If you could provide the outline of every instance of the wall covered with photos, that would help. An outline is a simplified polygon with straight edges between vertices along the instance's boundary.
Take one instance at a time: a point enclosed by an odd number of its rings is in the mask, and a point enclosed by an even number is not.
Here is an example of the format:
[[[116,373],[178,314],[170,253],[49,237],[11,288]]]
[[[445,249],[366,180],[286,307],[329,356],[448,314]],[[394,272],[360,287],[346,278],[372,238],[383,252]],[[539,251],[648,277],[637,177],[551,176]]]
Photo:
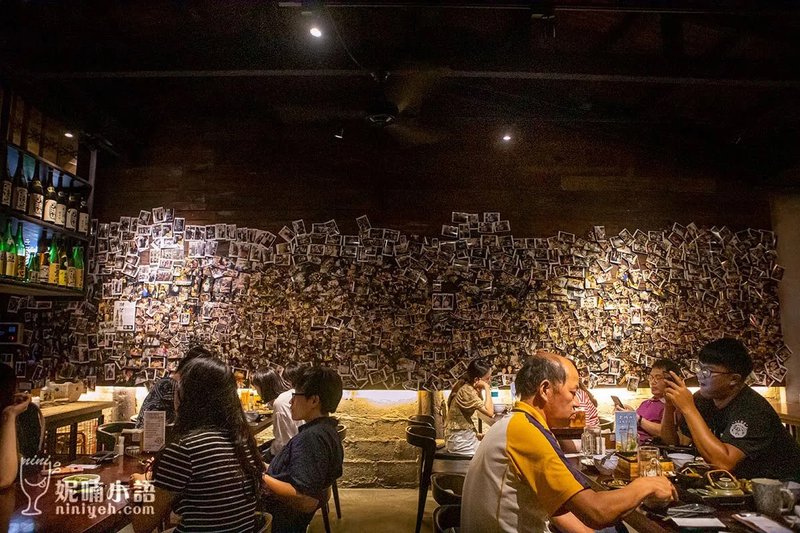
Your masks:
[[[781,339],[777,287],[783,270],[776,262],[776,238],[772,231],[674,224],[671,228],[625,230],[611,236],[599,225],[580,235],[562,232],[549,237],[512,237],[510,222],[497,213],[453,213],[438,236],[405,235],[394,229],[372,227],[366,215],[357,219],[359,234],[341,235],[335,221],[307,224],[300,219],[277,232],[222,224],[191,226],[172,209],[160,207],[112,222],[94,223],[87,301],[66,303],[10,298],[7,311],[25,323],[30,354],[2,355],[30,379],[49,373],[88,375],[90,383],[134,385],[166,374],[191,342],[201,342],[217,350],[244,373],[257,367],[280,366],[296,358],[337,367],[348,389],[449,388],[473,356],[490,357],[500,370],[518,366],[521,356],[546,347],[573,357],[591,385],[637,385],[654,359],[668,356],[684,362],[687,376],[697,363],[691,359],[703,343],[727,334],[744,340],[756,360],[755,383],[767,385],[782,384],[790,352]]]

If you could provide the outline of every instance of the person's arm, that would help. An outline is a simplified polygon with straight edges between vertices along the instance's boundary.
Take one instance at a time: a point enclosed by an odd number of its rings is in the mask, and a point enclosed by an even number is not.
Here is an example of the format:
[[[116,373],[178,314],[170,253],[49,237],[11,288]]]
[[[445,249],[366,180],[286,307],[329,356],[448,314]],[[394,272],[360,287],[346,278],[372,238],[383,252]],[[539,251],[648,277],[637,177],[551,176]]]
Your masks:
[[[177,497],[177,493],[156,487],[154,494],[154,502],[147,504],[151,506],[152,512],[144,513],[133,513],[132,525],[135,533],[147,533],[160,526],[163,519],[171,510],[173,502]]]
[[[662,422],[657,422],[648,420],[644,418],[639,415],[639,426],[647,433],[652,436],[660,436],[661,432]]]
[[[8,487],[16,481],[19,467],[19,458],[16,427],[17,416],[27,409],[32,398],[26,394],[17,394],[14,399],[15,403],[5,408],[0,415],[0,467],[0,489]]]
[[[620,490],[596,492],[590,489],[580,491],[571,498],[562,506],[563,510],[571,512],[584,524],[592,528],[599,529],[615,522],[635,508],[646,498],[651,496],[659,500],[677,499],[677,494],[674,487],[665,476],[637,478]]]
[[[589,527],[584,524],[572,513],[567,513],[551,517],[551,521],[557,528],[560,533],[594,533],[594,529]]]
[[[709,463],[721,469],[731,470],[745,458],[745,454],[739,448],[723,442],[714,435],[706,423],[696,406],[691,393],[685,385],[682,379],[670,371],[673,381],[666,380],[666,395],[668,399],[676,408],[680,410],[689,428],[693,442],[704,459]],[[665,417],[667,412],[665,408]]]
[[[667,398],[660,428],[660,436],[663,442],[668,445],[675,445],[679,444],[679,440],[677,428],[676,410],[671,400]]]
[[[298,511],[304,513],[312,513],[318,508],[320,503],[318,499],[301,493],[290,483],[279,480],[267,474],[263,474],[262,479],[266,487],[277,499]]]
[[[482,380],[478,380],[475,384],[475,389],[479,388],[483,388],[485,397],[483,400],[483,405],[476,408],[479,412],[490,418],[494,417],[493,403],[491,396],[491,384]]]

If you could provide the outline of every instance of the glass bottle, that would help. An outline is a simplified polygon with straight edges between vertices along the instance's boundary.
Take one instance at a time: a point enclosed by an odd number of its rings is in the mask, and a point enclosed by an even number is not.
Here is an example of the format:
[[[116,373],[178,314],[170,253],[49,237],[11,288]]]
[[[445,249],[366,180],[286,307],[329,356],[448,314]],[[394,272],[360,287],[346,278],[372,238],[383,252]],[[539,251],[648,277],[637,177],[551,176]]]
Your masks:
[[[17,211],[25,213],[27,209],[27,201],[28,191],[23,168],[24,166],[24,155],[20,153],[16,170],[14,175],[12,195],[12,208]]]
[[[57,239],[55,235],[53,235],[50,245],[49,252],[48,275],[48,284],[58,285],[59,259],[57,243]]]
[[[16,275],[16,247],[11,228],[13,222],[9,219],[6,224],[6,227],[3,239],[4,247],[5,267],[4,272],[5,276],[14,278]]]
[[[27,214],[32,217],[41,219],[43,218],[44,200],[44,190],[41,183],[39,162],[37,159],[35,162],[34,170],[30,184],[28,196],[28,203]]]
[[[49,257],[49,250],[46,236],[43,231],[42,237],[39,242],[38,252],[39,258],[39,263],[38,282],[42,284],[48,283],[49,267],[48,259]]]
[[[89,217],[88,204],[86,198],[81,197],[80,202],[79,210],[78,227],[78,232],[83,234],[88,235],[89,229]]]
[[[75,288],[83,291],[84,281],[84,270],[83,247],[79,245],[74,247],[74,251],[73,249],[74,256],[73,260],[75,268]]]
[[[25,277],[25,281],[30,282],[37,283],[39,280],[40,261],[40,257],[38,253],[31,253],[28,258]]]
[[[4,235],[0,240],[0,276],[5,276],[6,268],[6,239]]]
[[[58,276],[57,283],[59,287],[67,287],[68,259],[66,249],[66,243],[62,240],[59,245],[58,250],[58,259],[57,257],[58,265]]]
[[[6,156],[6,163],[3,168],[2,179],[2,196],[0,201],[0,205],[7,207],[11,207],[12,203],[13,179],[9,167],[9,163],[8,156]]]
[[[48,180],[45,195],[43,214],[43,221],[55,224],[56,218],[57,195],[54,184],[54,178],[55,170],[51,168],[48,174]]]
[[[66,222],[67,198],[64,188],[64,179],[66,174],[62,172],[59,178],[59,184],[56,188],[57,199],[56,210],[56,217],[55,224],[64,227]]]
[[[77,231],[78,221],[78,211],[79,205],[77,196],[71,189],[68,198],[65,228],[72,231]]]
[[[18,221],[17,226],[17,231],[15,241],[16,263],[16,277],[19,279],[25,279],[26,259],[26,249],[23,236],[23,226],[21,221]]]
[[[66,258],[66,286],[69,288],[76,288],[76,269],[74,260],[75,248],[74,246],[71,250],[68,248],[66,249],[70,251]]]

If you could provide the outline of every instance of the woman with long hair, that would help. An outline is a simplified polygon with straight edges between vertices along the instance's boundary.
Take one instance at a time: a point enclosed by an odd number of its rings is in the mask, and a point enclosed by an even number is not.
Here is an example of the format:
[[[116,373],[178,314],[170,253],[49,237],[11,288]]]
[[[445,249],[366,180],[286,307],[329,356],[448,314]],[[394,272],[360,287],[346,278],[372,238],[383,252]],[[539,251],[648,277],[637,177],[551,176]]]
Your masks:
[[[176,532],[215,531],[253,531],[256,503],[260,490],[261,476],[265,468],[247,422],[238,396],[235,378],[230,368],[216,357],[200,357],[189,362],[181,371],[175,391],[176,420],[173,439],[160,454],[152,465],[152,479],[155,489],[154,513],[150,515],[135,514],[133,524],[136,531],[151,531],[171,509],[182,517]],[[133,475],[132,482],[144,478],[140,475]]]
[[[476,410],[489,417],[494,416],[491,394],[491,366],[485,359],[475,358],[469,364],[465,374],[454,386],[448,399],[445,426],[445,439],[447,452],[468,455],[474,455],[479,443],[479,439],[475,425],[472,418]],[[484,397],[480,398],[482,390]]]
[[[258,393],[261,400],[264,404],[272,405],[272,402],[282,393],[290,389],[290,385],[273,369],[261,370],[256,371],[252,379],[253,385]]]

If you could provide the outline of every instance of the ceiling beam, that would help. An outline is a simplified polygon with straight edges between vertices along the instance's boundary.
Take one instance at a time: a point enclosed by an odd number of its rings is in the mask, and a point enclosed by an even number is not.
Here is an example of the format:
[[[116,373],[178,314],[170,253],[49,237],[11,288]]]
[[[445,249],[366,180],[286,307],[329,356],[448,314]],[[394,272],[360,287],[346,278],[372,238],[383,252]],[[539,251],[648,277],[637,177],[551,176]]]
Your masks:
[[[716,78],[681,76],[659,76],[550,72],[506,71],[471,71],[438,69],[429,73],[441,78],[462,79],[497,79],[613,83],[629,83],[663,85],[706,86],[717,86],[763,88],[800,88],[800,79],[756,79]],[[338,77],[361,77],[370,76],[367,70],[344,69],[338,70],[323,69],[317,70],[244,70],[162,70],[71,72],[30,72],[20,73],[20,77],[33,80],[142,79],[186,78],[234,78],[238,77],[263,78],[315,78]],[[390,72],[393,77],[417,76],[427,71],[421,70],[398,70]]]

